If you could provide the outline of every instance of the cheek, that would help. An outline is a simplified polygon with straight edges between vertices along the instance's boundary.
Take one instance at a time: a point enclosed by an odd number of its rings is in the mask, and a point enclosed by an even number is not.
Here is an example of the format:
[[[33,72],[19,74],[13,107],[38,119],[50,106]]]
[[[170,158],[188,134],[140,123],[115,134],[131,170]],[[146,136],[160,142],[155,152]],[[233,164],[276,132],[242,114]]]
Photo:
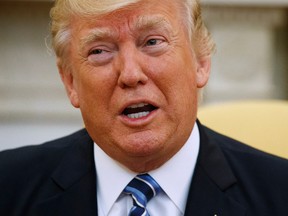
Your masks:
[[[168,113],[175,113],[174,118],[183,123],[187,121],[188,123],[193,121],[195,117],[194,114],[197,108],[197,94],[196,71],[196,66],[191,63],[187,63],[181,59],[174,58],[172,62],[163,62],[158,66],[159,70],[157,74],[158,78],[156,79],[158,83],[156,84],[165,97],[168,104]]]
[[[172,55],[165,58],[156,60],[149,60],[148,71],[151,71],[150,77],[158,88],[165,94],[169,94],[173,97],[190,97],[192,93],[192,95],[196,94],[197,89],[196,76],[196,72],[197,68],[195,62],[194,64],[192,58],[186,59],[182,57],[176,55]]]
[[[90,65],[85,65],[80,68],[79,73],[79,85],[83,91],[84,95],[83,95],[85,98],[86,94],[91,95],[89,94],[94,95],[98,97],[106,97],[102,94],[106,94],[109,93],[109,89],[111,90],[113,85],[115,85],[115,75],[110,67],[97,67],[97,68]]]
[[[80,106],[81,111],[87,112],[87,115],[103,115],[107,110],[109,106],[110,99],[112,96],[115,84],[114,78],[111,74],[110,77],[108,71],[105,75],[105,71],[93,70],[82,70],[78,80],[78,86]]]

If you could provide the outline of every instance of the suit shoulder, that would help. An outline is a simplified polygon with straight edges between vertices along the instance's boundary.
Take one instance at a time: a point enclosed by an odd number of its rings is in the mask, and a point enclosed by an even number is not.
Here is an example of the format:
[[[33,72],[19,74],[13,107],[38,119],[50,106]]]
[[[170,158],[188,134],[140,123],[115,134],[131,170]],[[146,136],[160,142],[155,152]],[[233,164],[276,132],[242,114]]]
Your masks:
[[[77,132],[67,136],[50,141],[37,145],[26,146],[14,149],[6,150],[0,152],[0,173],[18,170],[21,171],[32,169],[32,168],[44,166],[44,164],[55,164],[65,153],[68,148],[73,145],[74,141],[84,136],[88,136],[86,130],[81,130]]]
[[[209,144],[220,150],[220,154],[214,160],[220,160],[225,159],[225,162],[229,167],[235,178],[235,182],[226,189],[225,193],[240,204],[247,209],[247,215],[287,215],[288,187],[287,180],[288,182],[288,160],[261,151],[247,145],[211,130],[205,127],[201,127],[206,137]],[[226,174],[220,171],[221,175],[225,175]]]
[[[239,155],[243,154],[247,156],[251,156],[253,158],[261,158],[270,160],[274,160],[283,162],[284,164],[288,162],[288,160],[279,157],[255,148],[251,146],[250,145],[234,139],[230,137],[224,135],[205,127],[205,132],[209,135],[207,136],[212,137],[213,141],[214,142],[224,151],[230,152]]]
[[[249,177],[257,177],[268,180],[267,183],[269,183],[268,181],[275,180],[275,183],[284,183],[281,185],[287,185],[288,175],[288,160],[262,151],[254,148],[248,145],[228,137],[206,128],[206,132],[212,139],[221,149],[229,163],[236,175],[239,171],[238,177],[242,178],[241,177],[249,179]]]
[[[66,158],[70,155],[75,155],[75,151],[81,151],[86,142],[93,142],[84,129],[71,135],[38,145],[22,147],[17,149],[7,150],[0,153],[0,171],[1,175],[0,180],[0,215],[33,215],[28,212],[32,209],[34,204],[36,203],[48,194],[52,193],[59,190],[58,184],[54,184],[53,176]],[[74,158],[69,157],[69,164]],[[87,146],[92,146],[88,144]]]

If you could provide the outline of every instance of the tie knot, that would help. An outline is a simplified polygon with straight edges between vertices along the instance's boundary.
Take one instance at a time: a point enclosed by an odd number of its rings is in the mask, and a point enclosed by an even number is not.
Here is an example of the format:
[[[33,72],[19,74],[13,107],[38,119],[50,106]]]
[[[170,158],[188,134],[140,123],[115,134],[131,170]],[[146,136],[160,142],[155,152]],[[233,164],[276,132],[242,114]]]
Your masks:
[[[161,189],[157,182],[148,174],[140,174],[130,181],[130,183],[125,187],[124,192],[131,195],[133,199],[133,201],[135,208],[142,208],[144,212],[145,210],[146,212],[145,208],[149,200],[153,197],[157,195],[157,194]]]

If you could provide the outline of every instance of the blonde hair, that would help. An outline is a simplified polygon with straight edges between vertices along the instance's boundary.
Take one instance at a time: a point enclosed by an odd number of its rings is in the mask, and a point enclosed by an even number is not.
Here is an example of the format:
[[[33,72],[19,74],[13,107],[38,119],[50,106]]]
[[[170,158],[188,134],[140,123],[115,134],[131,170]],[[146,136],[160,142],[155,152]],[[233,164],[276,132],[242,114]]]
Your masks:
[[[72,17],[86,17],[105,14],[122,8],[129,5],[137,3],[142,0],[71,0],[55,0],[55,6],[50,10],[51,24],[52,46],[58,58],[65,62],[66,54],[69,48],[69,43],[71,38],[70,25]],[[195,51],[198,58],[210,56],[214,50],[214,43],[208,31],[203,22],[201,15],[201,9],[199,0],[178,0],[183,2],[184,16],[184,23],[191,40],[191,43]]]

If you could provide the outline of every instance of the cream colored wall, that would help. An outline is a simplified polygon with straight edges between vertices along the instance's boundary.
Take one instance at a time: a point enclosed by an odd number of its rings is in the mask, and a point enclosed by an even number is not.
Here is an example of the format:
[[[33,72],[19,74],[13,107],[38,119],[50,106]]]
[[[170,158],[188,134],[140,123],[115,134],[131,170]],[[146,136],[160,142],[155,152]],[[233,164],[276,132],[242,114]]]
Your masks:
[[[41,142],[70,133],[83,126],[81,120],[79,111],[72,108],[67,98],[56,68],[54,55],[47,50],[45,40],[49,34],[49,10],[52,4],[48,2],[0,2],[0,104],[0,150],[28,144],[35,144]]]
[[[79,111],[72,108],[64,92],[55,64],[55,57],[48,52],[45,43],[45,39],[49,33],[48,29],[50,1],[0,1],[0,131],[0,150],[23,145],[37,143],[67,134],[83,126]],[[263,7],[252,5],[235,4],[235,1],[222,1],[203,0],[204,7],[204,16],[217,44],[218,50],[213,59],[211,79],[205,91],[204,98],[204,103],[213,103],[222,101],[246,98],[287,98],[288,87],[287,70],[287,30],[287,0],[272,1],[279,6],[273,7],[269,6]],[[255,0],[250,2],[260,2]]]
[[[53,118],[59,116],[68,118],[74,109],[70,109],[70,104],[63,98],[66,98],[57,70],[53,53],[48,50],[46,44],[46,40],[49,35],[49,10],[51,3],[21,3],[0,3],[0,45],[1,49],[0,68],[1,77],[0,82],[0,97],[2,102],[0,108],[0,119],[6,119],[9,115],[9,119],[14,118],[34,118],[42,116],[44,112],[46,117]]]
[[[276,7],[274,6],[281,7],[287,7],[288,5],[288,1],[286,0],[201,0],[202,4],[205,5],[210,5],[227,6],[227,5],[234,6],[249,6],[247,7],[256,6],[261,7],[265,6],[269,6]]]
[[[288,65],[287,61],[288,43],[286,36],[288,32],[288,15],[287,10],[282,8],[258,7],[230,7],[208,6],[204,12],[205,18],[208,26],[217,45],[217,51],[213,57],[213,61],[210,81],[205,89],[204,100],[205,103],[217,103],[228,100],[249,99],[270,99],[274,98],[281,99],[287,99],[288,95]]]

